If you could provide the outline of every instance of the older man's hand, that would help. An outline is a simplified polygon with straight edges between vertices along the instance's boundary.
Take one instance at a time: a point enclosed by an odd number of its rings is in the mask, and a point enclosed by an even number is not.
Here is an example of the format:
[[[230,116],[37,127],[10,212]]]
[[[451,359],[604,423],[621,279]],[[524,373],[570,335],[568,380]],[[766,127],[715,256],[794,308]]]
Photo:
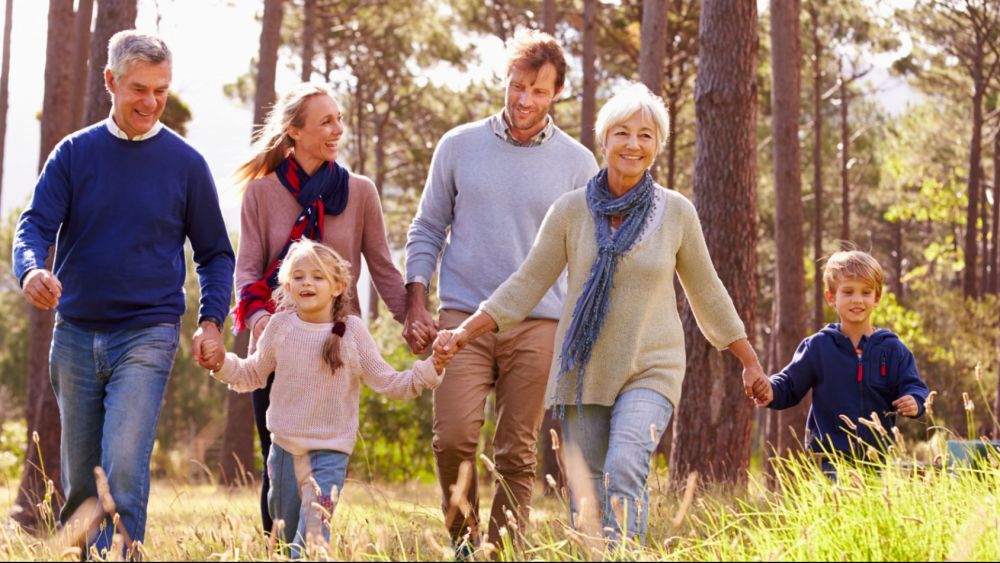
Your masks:
[[[192,339],[192,352],[195,360],[203,369],[216,370],[221,369],[225,350],[221,332],[216,324],[210,321],[202,321]]]
[[[62,288],[61,283],[55,275],[47,269],[33,269],[24,278],[22,292],[26,300],[32,305],[40,309],[52,309],[56,307],[61,296]]]

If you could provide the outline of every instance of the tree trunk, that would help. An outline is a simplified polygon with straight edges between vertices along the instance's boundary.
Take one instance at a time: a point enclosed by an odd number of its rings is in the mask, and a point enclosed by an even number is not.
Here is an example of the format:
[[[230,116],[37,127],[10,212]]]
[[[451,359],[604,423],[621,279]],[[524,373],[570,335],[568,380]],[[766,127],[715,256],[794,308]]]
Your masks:
[[[993,411],[995,413],[1000,413],[1000,337],[997,337],[996,350],[998,382]],[[1000,440],[1000,423],[994,418],[993,436],[993,440]],[[1000,318],[998,318],[998,325],[1000,325]]]
[[[594,130],[596,113],[596,19],[598,7],[598,0],[584,0],[583,50],[582,59],[582,66],[583,82],[581,108],[581,124],[580,139],[582,144],[593,152],[595,148]]]
[[[800,5],[798,0],[771,0],[772,86],[773,142],[775,179],[775,222],[776,256],[775,297],[777,311],[775,331],[777,336],[775,350],[777,354],[775,364],[778,368],[792,358],[799,343],[805,335],[805,298],[803,216],[799,154],[800,82],[801,54],[799,26]],[[785,456],[792,449],[801,445],[788,430],[804,431],[809,402],[803,400],[798,406],[780,412],[777,448],[778,455]]]
[[[275,100],[275,80],[277,60],[277,52],[280,42],[280,32],[283,15],[283,0],[265,0],[259,44],[259,60],[256,79],[253,124],[253,132],[256,133],[263,123]]]
[[[668,137],[666,141],[666,150],[667,172],[664,184],[667,188],[676,190],[676,172],[677,136],[679,130],[677,125],[678,109],[678,97],[673,91],[667,95],[666,104],[669,122]],[[675,82],[674,86],[678,86]]]
[[[48,500],[53,514],[57,514],[64,498],[60,482],[60,441],[61,428],[59,411],[50,382],[48,357],[53,329],[54,314],[28,305],[29,338],[26,409],[28,445],[19,489],[12,516],[17,522],[28,530],[41,532],[47,524],[38,506]],[[70,120],[73,42],[63,40],[73,35],[73,0],[50,0],[48,14],[48,29],[45,70],[45,86],[41,120],[40,169],[57,143],[73,129]],[[45,499],[47,488],[46,481],[52,482],[54,492],[51,498]],[[51,268],[52,252],[50,248],[47,268]]]
[[[251,480],[246,479],[248,475],[257,475],[255,468],[254,418],[251,395],[247,393],[237,393],[229,389],[226,395],[226,413],[222,447],[220,453],[220,477],[223,484],[237,486],[250,484]],[[239,333],[235,338],[233,352],[243,359],[247,357],[250,334],[249,329]]]
[[[391,90],[387,95],[386,102],[388,106],[385,112],[380,115],[376,116],[374,153],[375,181],[376,187],[380,201],[383,194],[383,187],[386,180],[386,154],[388,145],[387,132],[387,126],[396,106],[396,97]],[[374,321],[379,318],[379,303],[380,297],[372,279],[369,285],[369,320]]]
[[[840,124],[841,141],[840,143],[841,153],[840,171],[841,181],[841,248],[848,248],[851,239],[850,222],[850,189],[848,171],[850,153],[848,148],[850,143],[848,121],[848,112],[849,96],[847,88],[848,82],[844,75],[842,58],[839,63]]]
[[[302,68],[301,79],[304,83],[310,81],[313,69],[313,62],[315,39],[316,7],[316,0],[304,0],[304,7],[302,43]]]
[[[541,3],[542,25],[542,29],[544,32],[554,36],[557,19],[557,9],[556,0],[542,0]]]
[[[989,238],[990,230],[989,203],[986,195],[987,185],[981,168],[980,170],[980,199],[981,203],[980,208],[980,221],[981,267],[979,279],[979,283],[977,287],[977,297],[981,297],[986,294],[989,288],[990,264],[989,258],[990,254]]]
[[[700,68],[695,85],[696,149],[693,183],[695,204],[704,227],[707,244],[720,278],[731,295],[751,341],[754,342],[757,208],[756,197],[757,17],[756,2],[729,2],[722,0],[704,0],[700,16]],[[677,407],[671,463],[671,479],[682,483],[693,469],[710,481],[737,482],[745,479],[749,460],[753,404],[745,397],[740,381],[741,367],[734,356],[715,351],[700,333],[693,315],[686,308],[684,318],[688,365],[682,391],[684,398]]]
[[[663,91],[664,73],[664,58],[666,51],[666,25],[667,21],[666,8],[666,0],[643,0],[642,9],[639,73],[641,81],[657,96],[661,95]]]
[[[1000,250],[997,249],[1000,245],[1000,122],[994,135],[994,142],[993,165],[994,170],[992,219],[991,252],[989,259],[991,266],[989,285],[990,292],[994,294],[1000,294]]]
[[[978,262],[977,249],[977,223],[979,212],[980,178],[981,174],[980,161],[982,138],[983,112],[982,104],[985,92],[985,86],[982,82],[982,58],[977,58],[974,68],[974,90],[972,98],[972,133],[970,145],[968,174],[969,174],[967,193],[968,200],[964,249],[965,269],[963,279],[963,293],[965,297],[978,297],[978,288],[976,267]]]
[[[356,85],[354,99],[353,113],[354,125],[353,130],[356,150],[354,171],[359,174],[365,175],[367,155],[365,127],[366,123],[365,118],[366,115],[365,108],[367,102],[366,93],[367,82],[363,74],[355,73],[356,77]],[[359,64],[352,64],[352,68],[358,68]]]
[[[641,31],[639,71],[640,79],[650,90],[654,94],[660,97],[663,93],[664,73],[664,61],[667,37],[666,30],[667,17],[666,12],[666,0],[643,0],[643,9],[641,25]],[[649,170],[654,179],[657,179],[657,166],[655,160]]]
[[[2,195],[3,162],[5,153],[5,143],[7,124],[7,116],[9,104],[10,47],[11,43],[13,0],[5,0],[5,18],[4,22],[2,63],[0,63],[0,195]]]
[[[814,194],[813,235],[814,287],[814,329],[819,331],[824,325],[824,304],[821,261],[823,256],[823,190],[822,126],[823,120],[822,95],[824,90],[822,64],[823,47],[819,37],[819,13],[812,1],[807,3],[811,19],[813,50],[812,70],[813,88],[813,118],[814,122],[813,143],[813,190]]]
[[[898,219],[889,225],[893,237],[892,251],[893,267],[894,275],[891,284],[892,291],[896,296],[897,300],[902,301],[904,298],[904,287],[902,279],[904,274],[903,269],[904,246],[903,229],[903,219]]]
[[[779,439],[779,429],[781,425],[781,411],[767,409],[763,416],[764,429],[763,438],[763,458],[765,462],[763,466],[764,472],[768,485],[773,489],[777,489],[777,483],[774,478],[776,473],[774,462],[776,458]],[[777,340],[778,336],[776,331],[778,310],[776,299],[772,306],[771,317],[771,330],[767,340],[767,361],[764,367],[767,374],[776,373],[780,368],[777,362]]]
[[[99,0],[97,7],[97,15],[93,33],[91,37],[89,73],[83,126],[96,123],[108,117],[111,109],[111,99],[106,89],[104,79],[104,70],[107,64],[108,44],[112,36],[119,31],[134,28],[137,12],[137,0]],[[72,37],[71,31],[63,37]]]
[[[83,121],[88,79],[88,61],[90,52],[91,28],[93,13],[94,0],[80,0],[75,17],[74,44],[74,74],[72,82],[73,93],[71,99],[72,103],[71,116],[72,129],[78,129],[84,126]]]

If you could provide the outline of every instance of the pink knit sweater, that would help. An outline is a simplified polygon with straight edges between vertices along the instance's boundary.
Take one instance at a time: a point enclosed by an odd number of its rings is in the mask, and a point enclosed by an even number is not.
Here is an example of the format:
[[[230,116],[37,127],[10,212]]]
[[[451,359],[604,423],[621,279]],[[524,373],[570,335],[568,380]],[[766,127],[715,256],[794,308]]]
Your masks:
[[[376,391],[398,400],[415,398],[424,390],[436,388],[444,377],[437,374],[430,359],[416,361],[412,369],[398,372],[383,359],[363,320],[355,316],[348,316],[341,351],[344,365],[333,373],[322,358],[323,346],[333,327],[332,323],[315,324],[302,321],[293,311],[274,314],[263,333],[255,352],[245,360],[228,352],[222,369],[211,374],[237,392],[246,392],[265,387],[270,372],[275,374],[266,421],[274,442],[290,453],[300,455],[315,450],[335,450],[350,454],[354,446],[359,423],[360,385],[362,381]]]
[[[351,312],[360,313],[356,286],[361,270],[361,256],[365,258],[377,291],[397,321],[403,322],[406,311],[406,292],[402,276],[393,263],[387,242],[382,210],[376,189],[371,180],[363,176],[352,174],[349,181],[349,199],[345,210],[338,216],[327,215],[324,221],[322,242],[335,250],[352,265],[353,278]],[[273,263],[287,241],[294,222],[303,209],[272,173],[249,184],[243,197],[240,238],[235,273],[235,285],[237,299],[243,288],[261,279],[266,268]],[[264,312],[260,311],[247,320],[251,327]]]

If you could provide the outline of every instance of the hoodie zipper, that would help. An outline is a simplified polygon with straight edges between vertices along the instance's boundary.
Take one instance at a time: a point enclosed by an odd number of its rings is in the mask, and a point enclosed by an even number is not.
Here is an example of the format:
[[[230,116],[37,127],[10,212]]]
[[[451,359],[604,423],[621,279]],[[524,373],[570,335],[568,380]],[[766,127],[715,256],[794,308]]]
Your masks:
[[[859,416],[862,416],[864,412],[864,400],[863,377],[863,349],[859,347],[855,349],[857,356],[858,363],[857,372],[858,400],[858,404],[860,408],[860,412]]]

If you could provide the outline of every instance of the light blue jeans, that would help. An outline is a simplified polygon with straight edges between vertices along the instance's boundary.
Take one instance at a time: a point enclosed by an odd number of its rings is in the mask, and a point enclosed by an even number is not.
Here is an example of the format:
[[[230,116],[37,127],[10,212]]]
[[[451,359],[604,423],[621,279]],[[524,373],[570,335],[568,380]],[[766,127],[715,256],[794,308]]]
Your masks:
[[[300,557],[309,534],[321,533],[324,540],[328,543],[330,538],[328,517],[332,515],[344,485],[349,459],[348,453],[330,450],[315,450],[300,456],[290,454],[276,443],[272,443],[267,462],[267,470],[271,483],[268,495],[268,510],[273,521],[284,520],[284,539],[291,547],[292,558]],[[310,477],[314,479],[320,490],[318,495]],[[323,507],[322,511],[313,508],[313,502]]]
[[[131,541],[144,539],[150,481],[150,460],[155,439],[156,427],[179,341],[179,324],[163,324],[142,328],[111,331],[97,331],[81,328],[57,316],[50,352],[50,378],[59,407],[61,422],[61,480],[66,498],[60,517],[65,524],[86,499],[97,496],[94,468],[100,465],[106,474],[121,526]],[[94,544],[99,552],[110,547],[114,530],[110,514],[96,537],[88,539],[88,548]]]
[[[580,410],[574,405],[566,405],[563,431],[566,442],[580,451],[595,494],[600,497],[601,523],[604,534],[612,541],[617,541],[623,526],[627,525],[626,536],[644,542],[648,525],[648,505],[649,495],[647,483],[652,455],[672,414],[673,408],[668,399],[655,391],[639,388],[620,394],[613,406],[583,405]],[[575,514],[579,507],[578,494],[570,487],[570,511]],[[627,523],[618,523],[614,507],[616,503],[620,508]],[[651,433],[651,426],[655,426],[655,438]]]

